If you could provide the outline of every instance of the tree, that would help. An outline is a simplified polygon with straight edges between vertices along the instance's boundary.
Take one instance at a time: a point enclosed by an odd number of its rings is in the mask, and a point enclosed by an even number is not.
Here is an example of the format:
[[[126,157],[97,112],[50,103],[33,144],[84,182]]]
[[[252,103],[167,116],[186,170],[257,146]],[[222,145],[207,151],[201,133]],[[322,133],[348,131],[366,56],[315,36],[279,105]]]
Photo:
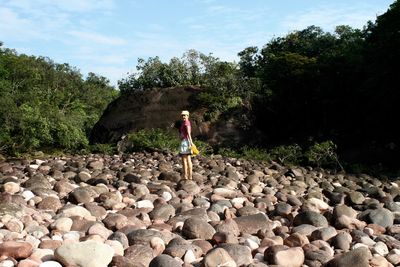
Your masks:
[[[117,91],[111,86],[106,78],[90,73],[85,81],[77,69],[65,64],[54,63],[50,58],[21,55],[10,49],[0,47],[0,125],[0,149],[9,153],[14,153],[45,148],[78,149],[84,147],[88,144],[88,133],[110,101],[118,95]]]

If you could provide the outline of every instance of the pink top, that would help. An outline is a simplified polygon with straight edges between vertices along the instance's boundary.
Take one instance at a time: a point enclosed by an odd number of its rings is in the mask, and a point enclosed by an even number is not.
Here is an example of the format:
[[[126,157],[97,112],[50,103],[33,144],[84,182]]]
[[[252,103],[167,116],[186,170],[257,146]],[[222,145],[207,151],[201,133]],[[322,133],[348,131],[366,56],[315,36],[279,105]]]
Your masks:
[[[189,139],[188,130],[191,130],[191,124],[189,120],[184,120],[179,130],[181,138],[182,139],[187,139],[187,140]]]

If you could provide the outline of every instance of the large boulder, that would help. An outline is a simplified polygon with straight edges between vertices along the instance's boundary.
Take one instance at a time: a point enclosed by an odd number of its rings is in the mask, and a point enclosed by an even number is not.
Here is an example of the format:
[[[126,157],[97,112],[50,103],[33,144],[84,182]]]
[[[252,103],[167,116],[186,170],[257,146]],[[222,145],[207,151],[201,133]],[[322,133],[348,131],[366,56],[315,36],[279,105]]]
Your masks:
[[[126,134],[143,129],[160,128],[175,131],[177,130],[170,127],[179,119],[181,110],[189,110],[191,114],[192,130],[193,128],[192,136],[206,140],[212,143],[220,143],[227,140],[232,141],[240,141],[249,135],[244,132],[243,122],[238,121],[239,116],[231,114],[215,123],[203,120],[207,107],[202,107],[197,100],[197,96],[202,90],[195,87],[173,87],[133,92],[130,94],[124,95],[110,103],[100,119],[93,128],[91,133],[90,140],[93,143],[116,143]]]

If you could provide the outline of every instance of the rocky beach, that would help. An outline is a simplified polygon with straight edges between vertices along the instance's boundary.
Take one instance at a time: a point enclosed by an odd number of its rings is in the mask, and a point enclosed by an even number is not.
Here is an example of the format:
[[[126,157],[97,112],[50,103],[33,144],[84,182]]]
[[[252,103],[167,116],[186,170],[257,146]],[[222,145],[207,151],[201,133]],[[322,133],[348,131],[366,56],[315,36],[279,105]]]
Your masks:
[[[257,162],[219,156],[197,157],[193,159],[193,180],[181,180],[181,159],[172,153],[142,152],[132,154],[71,156],[43,159],[10,159],[0,162],[0,267],[74,267],[146,267],[204,266],[209,267],[262,266],[301,267],[337,266],[342,267],[387,267],[400,265],[400,179],[379,179],[366,174],[355,175],[308,167],[288,167],[272,162]]]

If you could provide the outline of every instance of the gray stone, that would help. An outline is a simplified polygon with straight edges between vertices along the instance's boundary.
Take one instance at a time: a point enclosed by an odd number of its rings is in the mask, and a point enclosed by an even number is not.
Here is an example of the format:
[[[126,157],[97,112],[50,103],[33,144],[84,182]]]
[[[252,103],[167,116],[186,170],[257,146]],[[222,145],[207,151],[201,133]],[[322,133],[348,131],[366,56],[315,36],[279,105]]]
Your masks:
[[[210,224],[203,220],[195,218],[190,218],[186,220],[185,221],[182,230],[182,234],[188,238],[194,239],[198,238],[207,240],[212,238],[212,237],[216,231],[215,230]]]
[[[147,245],[135,245],[128,247],[124,252],[124,256],[132,261],[136,261],[141,262],[144,266],[148,266],[151,261],[155,256],[151,247]]]
[[[326,218],[323,215],[316,212],[310,211],[304,211],[295,216],[294,221],[293,219],[293,224],[296,226],[303,224],[310,224],[317,227],[328,227],[328,222]]]
[[[261,230],[265,229],[269,227],[269,221],[267,216],[263,213],[259,213],[253,215],[245,216],[234,218],[234,220],[237,224],[241,233],[254,234],[255,234],[260,230]]]
[[[150,218],[154,220],[158,220],[167,221],[171,218],[175,216],[175,209],[172,205],[168,204],[166,205],[162,205],[154,208],[149,214]]]
[[[17,218],[21,218],[25,213],[22,207],[21,206],[14,203],[0,203],[0,217],[2,217],[6,215],[9,215]]]
[[[217,267],[221,266],[228,267],[237,267],[236,263],[232,258],[227,251],[222,248],[215,248],[211,250],[204,256],[203,263],[204,267]]]
[[[390,210],[382,208],[378,208],[380,209],[369,210],[371,211],[367,214],[367,220],[372,223],[380,225],[383,227],[389,227],[393,225],[394,221],[394,216],[392,212]]]
[[[369,261],[372,257],[372,255],[368,248],[362,247],[360,247],[348,252],[342,254],[335,257],[335,258],[328,262],[327,266],[330,267],[369,267]]]
[[[251,252],[250,248],[248,246],[237,244],[233,244],[223,243],[225,244],[220,244],[218,247],[222,248],[227,251],[232,258],[236,263],[239,266],[246,266],[251,263],[253,258]]]
[[[342,233],[338,233],[335,237],[332,238],[332,242],[331,242],[334,247],[335,248],[340,249],[344,251],[348,251],[350,249],[351,241],[352,243],[352,238],[350,234],[346,232],[340,232]]]
[[[176,260],[170,256],[165,254],[161,254],[153,259],[152,260],[149,265],[149,267],[181,267],[181,263],[180,263]]]
[[[127,234],[128,241],[130,246],[138,244],[143,245],[148,245],[148,247],[150,243],[152,238],[156,237],[160,238],[165,242],[163,243],[168,243],[171,239],[166,235],[159,231],[146,229],[139,229],[137,230],[131,231],[131,232]]]

